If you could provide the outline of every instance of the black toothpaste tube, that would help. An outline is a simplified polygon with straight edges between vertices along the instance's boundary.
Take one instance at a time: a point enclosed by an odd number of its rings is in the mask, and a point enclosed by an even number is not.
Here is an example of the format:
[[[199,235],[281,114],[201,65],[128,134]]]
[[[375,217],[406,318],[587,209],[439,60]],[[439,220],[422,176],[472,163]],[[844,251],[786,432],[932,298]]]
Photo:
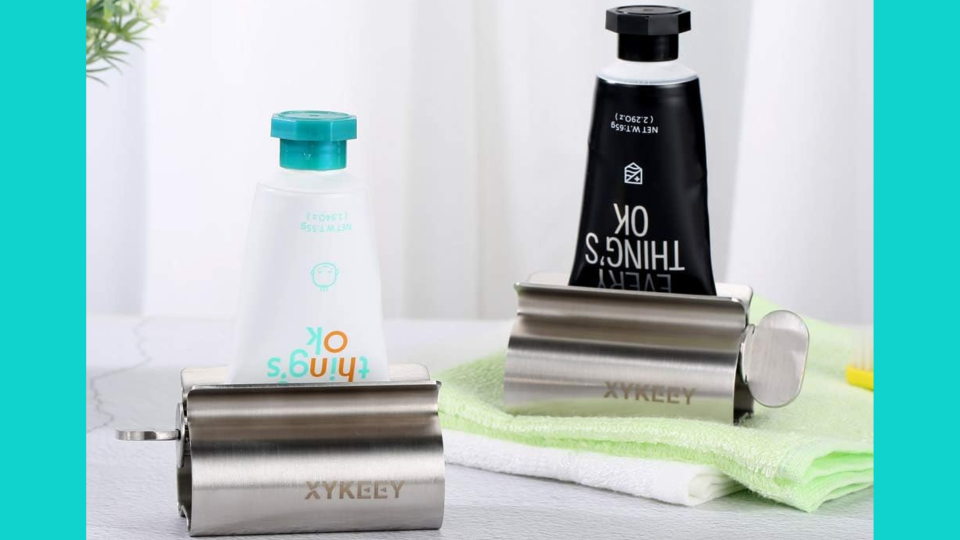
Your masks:
[[[699,79],[694,71],[678,63],[678,34],[690,29],[690,11],[664,6],[627,6],[607,11],[607,29],[619,33],[619,60],[599,73],[596,89],[578,241],[570,285],[603,288],[710,295],[716,294],[711,260],[707,200],[707,167]]]

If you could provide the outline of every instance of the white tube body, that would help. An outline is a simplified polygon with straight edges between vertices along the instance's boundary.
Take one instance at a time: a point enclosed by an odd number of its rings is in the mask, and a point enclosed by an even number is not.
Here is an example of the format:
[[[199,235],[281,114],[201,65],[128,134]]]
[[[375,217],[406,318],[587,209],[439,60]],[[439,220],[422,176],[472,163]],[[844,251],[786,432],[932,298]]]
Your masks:
[[[229,379],[230,383],[271,383],[360,382],[388,379],[386,351],[383,338],[380,278],[367,184],[344,171],[306,171],[280,169],[274,176],[258,185],[247,239],[236,328],[234,358]]]

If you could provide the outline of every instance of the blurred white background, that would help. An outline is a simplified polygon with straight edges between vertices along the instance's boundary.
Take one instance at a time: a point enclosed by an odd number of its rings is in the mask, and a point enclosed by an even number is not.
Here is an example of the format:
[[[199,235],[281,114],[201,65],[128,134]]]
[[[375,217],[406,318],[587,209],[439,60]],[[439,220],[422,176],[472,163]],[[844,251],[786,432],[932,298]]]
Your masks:
[[[372,183],[386,316],[442,318],[510,317],[516,307],[512,283],[537,270],[570,271],[576,239],[595,73],[616,57],[616,36],[604,30],[604,10],[625,2],[569,0],[436,0],[344,1],[165,0],[166,20],[149,31],[144,52],[135,51],[126,70],[87,84],[87,306],[91,312],[231,317],[236,306],[241,258],[254,185],[277,166],[277,141],[269,137],[270,114],[289,109],[341,110],[358,115],[359,139],[349,144],[348,167]],[[693,11],[693,31],[681,36],[681,59],[700,73],[706,119],[713,257],[717,279],[750,284],[759,293],[797,311],[839,322],[873,322],[873,8],[870,0],[684,0],[678,4]]]

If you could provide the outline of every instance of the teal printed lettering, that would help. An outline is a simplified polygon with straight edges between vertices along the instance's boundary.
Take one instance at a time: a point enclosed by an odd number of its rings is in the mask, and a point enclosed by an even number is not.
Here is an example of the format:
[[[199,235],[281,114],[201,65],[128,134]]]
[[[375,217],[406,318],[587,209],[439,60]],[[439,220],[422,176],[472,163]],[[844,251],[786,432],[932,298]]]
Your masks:
[[[368,373],[368,359],[364,356],[360,356],[359,358],[361,362],[362,366],[359,372],[361,377],[361,379],[365,379]]]
[[[304,349],[297,349],[292,351],[289,358],[289,373],[294,377],[299,378],[305,376],[309,370],[309,364],[304,360],[299,360],[298,357],[306,358],[308,354]]]
[[[315,331],[313,327],[307,327],[307,329],[310,334],[310,339],[307,343],[308,346],[316,342],[315,349],[315,354],[319,355],[322,351],[322,327],[316,327]]]
[[[277,357],[273,357],[266,361],[269,369],[267,375],[267,376],[272,378],[280,376],[281,371],[279,365],[281,359]]]

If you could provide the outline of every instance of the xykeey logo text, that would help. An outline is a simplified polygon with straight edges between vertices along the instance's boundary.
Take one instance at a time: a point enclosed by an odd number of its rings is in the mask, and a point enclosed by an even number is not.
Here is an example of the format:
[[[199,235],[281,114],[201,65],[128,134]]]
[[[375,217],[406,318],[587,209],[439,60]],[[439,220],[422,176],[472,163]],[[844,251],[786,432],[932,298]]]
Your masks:
[[[356,480],[352,481],[342,480],[321,480],[316,482],[306,481],[307,493],[304,500],[331,500],[335,499],[347,500],[399,499],[406,481],[386,480]]]
[[[669,386],[620,381],[605,381],[605,392],[602,398],[609,399],[617,399],[639,401],[650,403],[659,403],[669,405],[690,405],[696,392],[695,387]]]

